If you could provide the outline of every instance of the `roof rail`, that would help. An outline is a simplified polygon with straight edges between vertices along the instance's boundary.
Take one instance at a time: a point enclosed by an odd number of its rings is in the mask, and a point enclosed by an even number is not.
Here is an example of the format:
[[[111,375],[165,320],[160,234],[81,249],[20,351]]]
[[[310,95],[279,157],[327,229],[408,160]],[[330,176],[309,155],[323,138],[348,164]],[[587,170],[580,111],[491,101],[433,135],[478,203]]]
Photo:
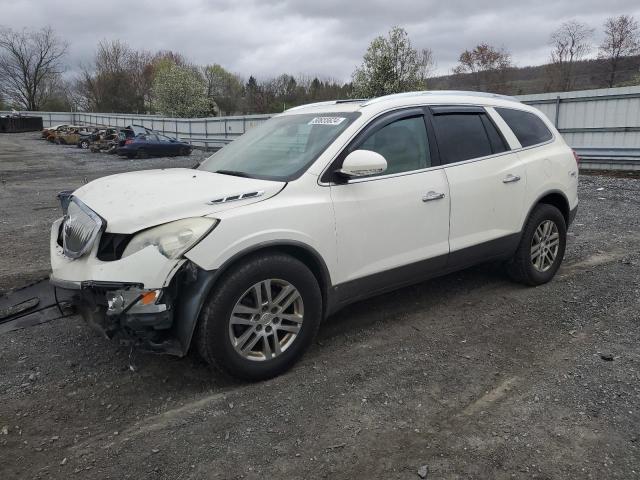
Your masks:
[[[365,102],[370,99],[364,98],[359,98],[357,99],[340,99],[335,101],[336,104],[351,103],[356,103]]]
[[[287,109],[286,112],[294,111],[306,108],[327,105],[333,105],[337,103],[336,99],[330,101],[325,101],[307,104],[301,105]]]
[[[292,111],[299,110],[305,108],[321,106],[328,105],[333,105],[349,103],[359,103],[367,101],[369,99],[335,99],[337,100],[332,100],[313,103],[301,105],[287,109],[286,111]]]
[[[476,97],[495,98],[514,102],[521,103],[517,98],[510,96],[499,94],[484,92],[450,90],[430,90],[426,91],[415,91],[398,93],[367,99],[344,99],[325,101],[301,105],[287,109],[287,112],[308,108],[329,105],[333,105],[347,103],[360,103],[361,106],[365,106],[396,98],[433,95],[435,96],[442,95],[451,95]]]
[[[361,105],[364,106],[395,98],[412,97],[410,96],[435,95],[433,96],[442,95],[471,96],[475,97],[496,98],[521,103],[519,100],[514,97],[498,94],[483,92],[468,91],[446,90],[432,90],[430,91],[418,91],[398,93],[374,98],[367,101]]]

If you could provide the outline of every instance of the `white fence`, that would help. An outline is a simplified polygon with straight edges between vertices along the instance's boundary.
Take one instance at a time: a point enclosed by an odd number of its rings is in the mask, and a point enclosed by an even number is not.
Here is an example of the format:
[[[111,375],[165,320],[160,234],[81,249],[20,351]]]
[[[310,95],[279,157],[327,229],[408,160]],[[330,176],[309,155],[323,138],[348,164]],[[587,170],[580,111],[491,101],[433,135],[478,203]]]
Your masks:
[[[556,126],[570,145],[578,151],[591,167],[606,168],[640,169],[640,86],[617,88],[528,95],[516,97],[523,102],[540,109]],[[87,125],[101,125],[114,126],[141,125],[171,136],[176,136],[197,146],[219,148],[241,135],[249,129],[267,120],[271,115],[255,115],[185,119],[146,115],[70,112],[19,112],[28,115],[42,116],[44,127],[64,123]]]

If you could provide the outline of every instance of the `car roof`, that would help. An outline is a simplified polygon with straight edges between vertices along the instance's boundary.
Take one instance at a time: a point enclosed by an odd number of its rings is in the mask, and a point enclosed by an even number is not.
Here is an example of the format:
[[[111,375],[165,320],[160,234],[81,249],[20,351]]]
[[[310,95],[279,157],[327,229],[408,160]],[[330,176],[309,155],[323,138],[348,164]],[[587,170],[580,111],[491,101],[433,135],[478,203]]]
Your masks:
[[[374,113],[400,107],[409,106],[445,104],[454,105],[475,105],[501,107],[510,107],[525,110],[534,110],[513,97],[498,94],[468,91],[435,90],[429,91],[406,92],[367,99],[334,100],[303,105],[286,110],[283,114],[338,112],[363,112]]]

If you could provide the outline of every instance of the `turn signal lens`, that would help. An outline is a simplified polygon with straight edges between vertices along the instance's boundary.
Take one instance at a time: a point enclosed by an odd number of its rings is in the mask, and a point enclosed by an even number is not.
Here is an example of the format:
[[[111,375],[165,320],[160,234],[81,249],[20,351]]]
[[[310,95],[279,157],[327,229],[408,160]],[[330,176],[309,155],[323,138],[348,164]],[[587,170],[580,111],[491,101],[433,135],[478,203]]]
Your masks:
[[[151,291],[142,295],[140,301],[143,305],[147,305],[152,304],[156,300],[158,295],[158,291]]]

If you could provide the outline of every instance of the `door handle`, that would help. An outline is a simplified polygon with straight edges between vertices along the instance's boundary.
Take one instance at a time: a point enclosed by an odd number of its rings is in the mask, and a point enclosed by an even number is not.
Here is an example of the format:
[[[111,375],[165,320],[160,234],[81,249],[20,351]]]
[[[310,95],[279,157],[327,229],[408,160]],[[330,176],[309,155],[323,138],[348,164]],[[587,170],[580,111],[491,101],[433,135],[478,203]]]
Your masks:
[[[425,202],[441,199],[445,197],[445,193],[441,193],[433,191],[430,191],[424,195],[423,194],[422,201]]]
[[[503,179],[503,183],[513,183],[517,182],[521,180],[521,177],[516,175],[510,174],[509,174]]]

